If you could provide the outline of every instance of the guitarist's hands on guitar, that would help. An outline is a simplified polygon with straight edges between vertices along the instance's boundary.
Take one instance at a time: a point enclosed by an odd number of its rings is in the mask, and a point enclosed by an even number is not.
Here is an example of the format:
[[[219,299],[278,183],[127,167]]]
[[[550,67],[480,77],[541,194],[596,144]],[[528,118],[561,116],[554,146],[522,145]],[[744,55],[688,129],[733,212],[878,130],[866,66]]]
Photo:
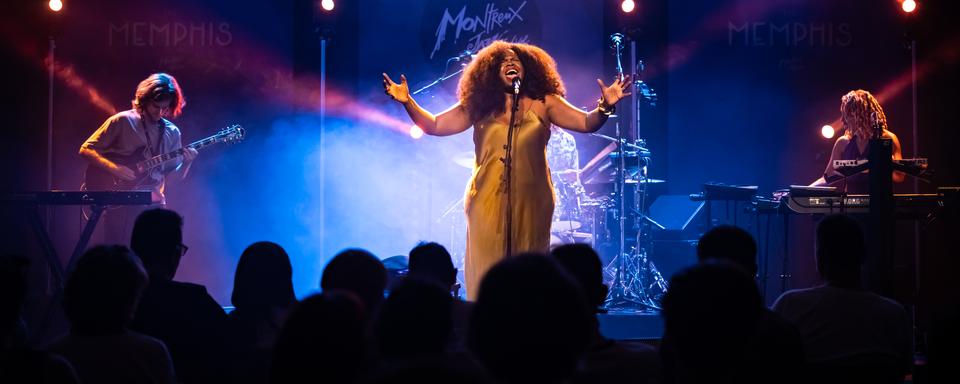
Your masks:
[[[110,170],[111,173],[120,178],[126,181],[131,181],[137,178],[136,174],[133,170],[126,166],[114,163],[112,168]]]
[[[80,155],[85,157],[90,162],[84,176],[84,189],[89,190],[135,190],[141,188],[151,188],[163,180],[151,176],[151,171],[172,161],[183,158],[184,164],[180,169],[182,177],[186,175],[193,160],[197,157],[199,148],[218,143],[232,143],[241,141],[245,135],[245,130],[240,125],[234,125],[220,131],[216,134],[172,151],[144,159],[143,149],[135,151],[130,155],[116,155],[102,156],[93,149],[81,148]]]
[[[186,162],[191,162],[196,158],[198,154],[198,150],[194,148],[190,147],[185,147],[184,150],[183,155],[185,163]]]

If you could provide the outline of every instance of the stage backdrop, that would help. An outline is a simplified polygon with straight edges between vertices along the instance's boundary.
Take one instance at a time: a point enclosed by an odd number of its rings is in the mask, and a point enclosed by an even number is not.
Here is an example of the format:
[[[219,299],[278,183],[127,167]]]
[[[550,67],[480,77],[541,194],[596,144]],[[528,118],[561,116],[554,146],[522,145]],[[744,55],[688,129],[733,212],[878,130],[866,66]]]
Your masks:
[[[403,73],[414,91],[462,69],[469,59],[465,51],[475,52],[495,39],[534,44],[547,50],[555,59],[568,91],[567,98],[576,105],[587,106],[594,104],[599,93],[595,79],[604,75],[603,56],[606,52],[602,31],[602,8],[588,2],[568,0],[448,1],[431,0],[405,2],[383,1],[364,1],[359,15],[358,102],[389,121],[387,130],[367,113],[361,113],[342,127],[333,127],[324,145],[330,171],[327,175],[328,250],[363,245],[384,257],[406,253],[420,240],[437,241],[447,246],[461,266],[465,244],[465,224],[462,200],[471,169],[458,164],[455,160],[469,160],[473,153],[472,129],[454,136],[413,138],[407,134],[412,124],[401,106],[384,95],[380,73],[388,73],[396,82]],[[422,106],[436,114],[457,102],[456,92],[459,74],[429,88],[415,97]]]
[[[652,177],[665,180],[669,194],[696,193],[706,181],[756,185],[764,196],[789,184],[807,184],[821,174],[834,139],[819,137],[820,126],[838,121],[840,96],[852,89],[864,88],[879,96],[907,157],[928,156],[941,169],[954,166],[957,152],[942,150],[954,135],[947,104],[922,95],[956,65],[955,35],[919,36],[918,75],[922,108],[918,153],[912,149],[909,51],[903,48],[907,24],[891,0],[889,7],[872,1],[729,0],[639,1],[638,14],[621,16],[614,1],[540,0],[478,1],[339,1],[332,15],[314,13],[315,1],[297,0],[251,3],[171,0],[160,3],[69,2],[54,24],[56,47],[54,189],[77,189],[84,162],[76,155],[79,145],[111,114],[128,108],[136,83],[154,71],[170,72],[181,81],[189,105],[177,122],[189,143],[232,123],[245,125],[249,138],[241,144],[202,151],[187,180],[169,183],[169,205],[185,215],[186,244],[191,247],[177,278],[205,284],[220,302],[228,305],[235,262],[246,245],[259,240],[276,241],[291,253],[296,291],[300,297],[317,289],[322,268],[334,253],[346,247],[366,247],[382,258],[405,253],[420,240],[438,240],[460,257],[463,247],[462,194],[471,171],[455,162],[473,149],[470,132],[446,138],[411,138],[405,112],[381,92],[380,73],[405,74],[414,90],[461,68],[464,53],[497,38],[539,44],[556,58],[572,104],[593,107],[598,92],[593,79],[612,75],[607,42],[608,33],[622,32],[638,41],[641,56],[649,65],[643,76],[662,98],[641,122],[655,157]],[[29,81],[14,78],[34,96],[44,93],[43,58],[48,44],[44,28],[4,28],[4,37],[14,55],[34,67]],[[30,178],[21,189],[41,189],[44,107],[28,106],[31,114],[11,137],[25,139],[35,151],[13,148],[14,160]],[[68,253],[81,228],[78,208],[57,208],[54,233],[61,256]],[[424,107],[436,113],[455,102],[456,76],[417,96]],[[605,142],[577,134],[582,166]],[[946,183],[958,181],[949,169]],[[328,85],[321,98],[321,79]],[[811,258],[801,259],[809,270]]]
[[[185,217],[185,241],[191,252],[183,259],[177,279],[205,284],[217,300],[228,306],[236,262],[245,247],[258,240],[272,240],[286,248],[293,262],[295,288],[300,297],[318,290],[321,270],[335,253],[347,247],[365,247],[381,258],[406,253],[421,240],[435,240],[447,245],[461,260],[464,236],[461,198],[471,171],[453,161],[472,149],[470,132],[449,138],[412,138],[408,131],[410,124],[400,107],[382,94],[380,73],[406,74],[415,88],[460,69],[464,61],[448,60],[466,50],[476,51],[494,39],[533,43],[546,48],[558,60],[572,102],[585,106],[593,104],[598,91],[593,80],[602,75],[602,9],[579,1],[379,1],[339,2],[333,14],[316,13],[312,0],[245,4],[223,1],[175,1],[153,4],[101,2],[70,3],[56,21],[57,82],[55,86],[55,189],[77,189],[85,163],[76,154],[80,145],[109,115],[129,108],[136,84],[152,72],[167,72],[178,78],[188,102],[183,115],[174,121],[182,130],[185,145],[235,123],[245,126],[249,137],[241,144],[202,150],[187,179],[168,183],[168,205]],[[79,234],[81,222],[79,208],[56,208],[53,232],[59,253],[65,258]],[[436,113],[455,102],[456,76],[417,97],[429,109]],[[325,68],[326,93],[321,97],[321,68]],[[321,119],[321,100],[327,108]],[[36,55],[39,71],[43,55]],[[322,40],[327,46],[321,61]]]

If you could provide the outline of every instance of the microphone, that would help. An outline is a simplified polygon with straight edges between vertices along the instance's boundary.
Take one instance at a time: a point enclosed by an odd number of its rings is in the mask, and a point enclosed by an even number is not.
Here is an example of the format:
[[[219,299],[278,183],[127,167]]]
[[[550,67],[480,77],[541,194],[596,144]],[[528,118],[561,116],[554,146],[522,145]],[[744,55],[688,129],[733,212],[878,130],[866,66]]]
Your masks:
[[[874,135],[878,138],[882,138],[883,133],[882,131],[882,127],[880,124],[878,115],[876,111],[871,112],[871,127],[874,131]]]
[[[623,43],[624,35],[620,33],[615,33],[610,36],[611,44],[611,46],[614,48],[620,47]]]
[[[512,81],[513,89],[513,93],[518,96],[520,89],[521,83],[521,79],[519,76],[515,76]]]

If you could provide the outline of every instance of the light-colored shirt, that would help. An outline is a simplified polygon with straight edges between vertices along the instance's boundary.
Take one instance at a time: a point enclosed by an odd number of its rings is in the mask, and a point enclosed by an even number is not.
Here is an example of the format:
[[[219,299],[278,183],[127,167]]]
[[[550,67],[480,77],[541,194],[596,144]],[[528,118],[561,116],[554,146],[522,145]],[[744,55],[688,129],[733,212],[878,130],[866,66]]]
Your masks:
[[[552,171],[575,170],[579,170],[579,163],[576,142],[574,136],[562,129],[552,126],[551,133],[547,146],[547,158],[549,167]]]
[[[166,346],[155,338],[131,331],[126,331],[117,334],[92,336],[69,334],[50,346],[49,351],[64,357],[72,364],[82,382],[87,383],[142,383],[159,384],[176,382],[173,364]]]
[[[862,289],[849,289],[825,285],[812,288],[792,290],[782,294],[773,305],[773,310],[797,326],[804,344],[805,354],[809,363],[823,363],[855,361],[861,358],[885,357],[908,366],[912,361],[912,332],[909,318],[903,306],[894,301]]]
[[[154,156],[170,152],[182,147],[181,134],[177,126],[168,120],[163,118],[158,122],[146,122],[137,110],[132,109],[117,113],[109,118],[82,144],[81,148],[91,149],[108,158],[112,155],[128,156],[138,152],[143,154],[144,160]],[[153,182],[147,181],[142,185],[151,189],[162,197],[165,185],[164,180],[164,175],[179,168],[184,160],[180,157],[151,171],[149,177]],[[156,143],[159,137],[161,143]]]

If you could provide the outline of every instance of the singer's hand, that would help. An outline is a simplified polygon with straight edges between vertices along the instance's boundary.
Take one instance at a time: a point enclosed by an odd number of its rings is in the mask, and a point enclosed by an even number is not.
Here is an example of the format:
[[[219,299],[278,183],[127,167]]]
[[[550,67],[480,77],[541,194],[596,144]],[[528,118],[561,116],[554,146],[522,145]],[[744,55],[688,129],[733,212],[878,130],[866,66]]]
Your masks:
[[[407,80],[402,73],[400,77],[401,81],[400,84],[395,83],[386,73],[382,73],[385,93],[395,100],[404,104],[410,101],[410,95]]]
[[[622,98],[630,95],[631,93],[626,91],[631,84],[630,77],[631,76],[627,75],[622,78],[618,77],[610,86],[605,85],[601,79],[597,79],[597,82],[600,87],[603,100],[608,105],[613,106]]]

